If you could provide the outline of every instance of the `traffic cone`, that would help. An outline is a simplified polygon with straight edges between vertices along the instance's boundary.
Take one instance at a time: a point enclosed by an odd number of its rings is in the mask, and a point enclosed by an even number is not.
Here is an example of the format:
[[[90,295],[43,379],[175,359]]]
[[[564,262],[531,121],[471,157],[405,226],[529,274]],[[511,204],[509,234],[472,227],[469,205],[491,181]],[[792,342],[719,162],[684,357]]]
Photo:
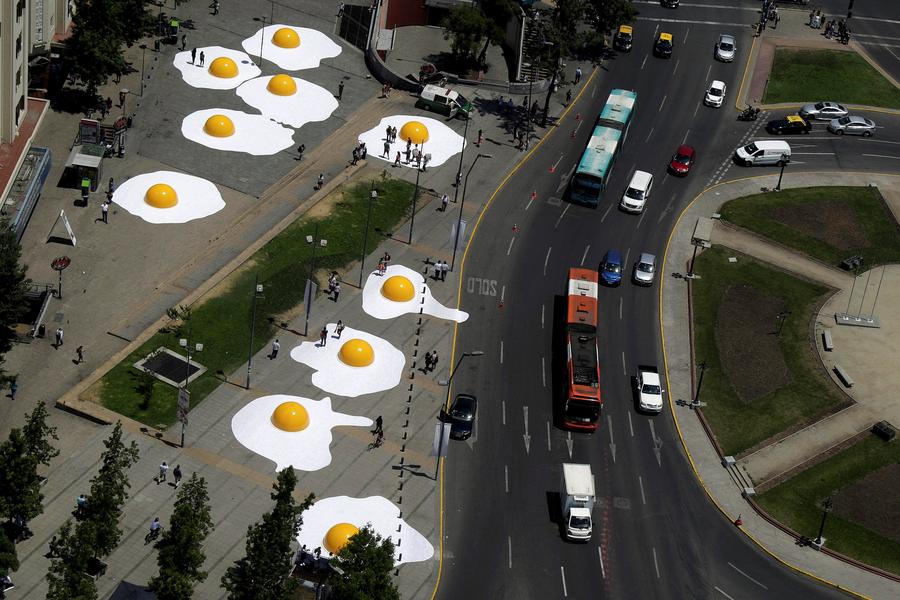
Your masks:
[[[535,198],[537,197],[536,190],[531,192],[531,200],[532,202],[537,199]]]
[[[504,303],[502,300],[499,302],[498,309],[502,310],[503,308],[504,310]]]
[[[514,224],[512,228],[513,233],[518,233],[519,229],[517,225],[518,224]]]
[[[738,527],[740,527],[743,525],[743,521],[741,517],[741,514],[739,514],[739,515],[734,521],[734,525]]]
[[[575,117],[575,120],[581,120],[581,116],[580,113],[577,113]]]
[[[549,168],[549,173],[555,173],[555,165],[554,165]]]

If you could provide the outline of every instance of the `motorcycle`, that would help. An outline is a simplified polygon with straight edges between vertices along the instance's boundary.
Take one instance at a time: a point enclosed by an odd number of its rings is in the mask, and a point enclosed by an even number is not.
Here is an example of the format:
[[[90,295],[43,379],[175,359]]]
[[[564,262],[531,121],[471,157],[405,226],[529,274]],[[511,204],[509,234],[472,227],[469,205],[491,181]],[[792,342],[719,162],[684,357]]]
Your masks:
[[[737,117],[739,121],[755,121],[758,119],[760,112],[760,108],[749,107],[742,112]]]

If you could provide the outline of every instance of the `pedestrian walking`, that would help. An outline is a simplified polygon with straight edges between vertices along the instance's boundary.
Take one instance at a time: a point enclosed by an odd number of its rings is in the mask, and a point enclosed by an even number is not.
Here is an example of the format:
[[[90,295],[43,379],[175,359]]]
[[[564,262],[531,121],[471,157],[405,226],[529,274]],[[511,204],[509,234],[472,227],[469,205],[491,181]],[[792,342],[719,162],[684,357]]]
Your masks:
[[[383,152],[381,156],[381,157],[385,158],[389,158],[390,150],[390,143],[386,140],[383,145]]]
[[[441,268],[441,281],[445,281],[446,277],[446,275],[449,269],[449,265],[445,262],[447,261],[442,261]]]
[[[280,349],[280,341],[276,338],[272,343],[270,358],[270,360],[276,358]]]
[[[325,345],[326,347],[328,333],[327,326],[323,326],[322,330],[320,332],[320,346],[324,347]]]
[[[337,339],[340,339],[345,326],[342,322],[342,320],[338,320],[338,321],[335,328],[335,334]]]
[[[84,362],[84,350],[83,346],[78,346],[76,349],[76,356],[77,354],[76,364],[80,364]]]
[[[413,156],[416,163],[416,168],[420,168],[421,166],[422,158],[422,154],[421,150],[417,147],[414,149]]]
[[[145,545],[154,540],[158,537],[160,532],[161,526],[159,519],[159,517],[155,517],[151,523],[150,528],[148,533],[145,537]]]
[[[387,266],[391,261],[392,260],[391,255],[387,252],[385,252],[381,259]]]
[[[393,166],[397,167],[401,166],[401,152],[397,151]]]
[[[479,148],[483,142],[484,137],[483,135],[483,131],[484,130],[480,129],[478,131],[476,144]]]
[[[17,379],[12,379],[10,382],[10,396],[11,400],[15,401],[16,394],[18,387],[17,383]]]
[[[385,140],[389,143],[391,142],[392,127],[389,124],[386,128],[386,136]]]
[[[107,109],[107,112],[111,112],[112,107],[113,103],[112,99],[108,96],[105,100],[106,105]]]
[[[173,473],[175,488],[179,488],[178,487],[182,478],[182,472],[180,468],[180,465],[176,465],[175,469],[174,469]]]
[[[318,176],[316,185],[314,189],[319,190],[324,186],[324,174],[322,173],[321,172]]]
[[[433,280],[438,281],[440,278],[441,266],[441,262],[442,261],[438,260],[433,264]]]
[[[329,274],[328,283],[328,292],[329,296],[332,292],[337,282],[337,273],[333,271]]]
[[[100,207],[101,209],[101,219],[104,224],[108,224],[109,201],[108,199],[102,203]]]
[[[391,143],[396,142],[398,130],[396,126],[393,126],[391,132]]]
[[[181,51],[184,51],[186,46],[186,35],[182,35],[181,40]]]
[[[449,197],[448,194],[443,194],[441,198],[441,209],[440,207],[441,212],[445,212],[447,209],[449,201]]]
[[[110,176],[108,183],[108,192],[114,192],[115,190],[115,185],[114,178]]]
[[[431,370],[434,371],[436,368],[439,359],[437,351],[433,351],[432,356]]]
[[[204,66],[205,59],[205,55],[203,51],[201,51],[200,54],[200,62],[199,66],[202,67]]]
[[[158,485],[167,479],[167,475],[169,468],[165,460],[159,466],[159,473],[157,479],[157,485]]]
[[[352,154],[352,159],[351,164],[355,166],[358,162],[359,158],[359,152],[358,148],[354,148]]]
[[[55,332],[55,344],[57,348],[63,345],[64,333],[64,328],[58,327]]]
[[[342,16],[344,12],[345,5],[342,1],[339,5],[337,15],[336,15],[338,18]]]
[[[377,272],[379,276],[384,276],[384,274],[386,270],[386,265],[383,261],[379,260],[377,268]]]
[[[565,101],[566,106],[570,105],[572,101],[572,94],[571,90],[567,90],[566,94]]]
[[[298,148],[298,155],[297,159],[298,161],[302,161],[304,152],[305,152],[305,144],[301,144]]]
[[[425,154],[422,158],[422,165],[421,170],[422,172],[426,172],[427,165],[428,163],[431,159],[431,154],[429,153],[430,154]]]
[[[340,102],[342,99],[342,97],[344,89],[344,83],[345,82],[341,81],[338,86],[338,91],[337,98]]]
[[[82,493],[77,497],[76,502],[76,517],[80,518],[80,517],[84,516],[87,504],[87,500],[86,496]]]
[[[197,49],[195,46],[191,51],[191,64],[194,64],[196,59]]]
[[[427,352],[424,358],[425,363],[424,372],[427,373],[430,371],[432,363],[432,357],[430,352]]]
[[[370,432],[376,434],[383,434],[383,419],[380,414],[375,421],[375,428]]]
[[[337,282],[334,287],[333,290],[333,296],[332,300],[336,303],[337,303],[339,296],[341,292],[341,287],[339,282]]]
[[[219,13],[219,2],[218,0],[214,0],[211,7],[212,7],[213,11],[213,15],[218,15]]]
[[[362,142],[359,144],[360,152],[360,159],[365,160],[367,156],[367,148],[366,143]]]
[[[575,76],[574,83],[577,85],[580,81],[582,77],[582,71],[580,67],[577,67],[575,71]]]

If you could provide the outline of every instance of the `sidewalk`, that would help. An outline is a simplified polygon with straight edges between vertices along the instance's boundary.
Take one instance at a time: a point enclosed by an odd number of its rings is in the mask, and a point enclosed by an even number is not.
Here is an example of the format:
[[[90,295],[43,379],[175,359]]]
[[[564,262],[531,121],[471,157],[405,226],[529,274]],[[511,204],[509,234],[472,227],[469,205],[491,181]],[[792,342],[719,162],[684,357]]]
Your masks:
[[[754,511],[741,494],[742,490],[733,478],[732,471],[723,467],[719,456],[700,420],[690,407],[675,403],[675,399],[689,399],[693,397],[695,371],[692,358],[690,301],[685,279],[672,277],[672,273],[685,273],[693,251],[691,238],[696,218],[712,216],[728,200],[756,193],[763,187],[772,187],[778,174],[744,179],[711,187],[694,199],[681,215],[669,239],[660,280],[660,315],[671,409],[685,449],[698,478],[715,504],[731,522],[741,516],[743,523],[741,528],[752,540],[784,564],[807,575],[872,598],[900,598],[900,583],[856,567],[831,555],[826,545],[824,552],[795,545],[795,539]],[[848,173],[785,174],[782,188],[828,185],[863,186],[875,183],[881,189],[900,189],[900,180],[897,176]],[[855,365],[878,362],[868,352],[880,352],[877,348],[864,350],[862,328],[844,327],[840,333],[861,340],[852,346],[842,343],[842,362]],[[816,424],[816,436],[846,439],[841,419],[850,409]],[[783,267],[792,260],[792,253],[776,253],[763,258]],[[900,382],[900,374],[891,371],[884,383],[895,388]],[[728,245],[732,239],[717,232],[713,242]],[[893,290],[882,289],[882,294],[900,294],[900,280]],[[889,301],[879,299],[879,315]],[[823,307],[819,320],[823,320],[827,308]],[[766,252],[775,253],[772,246]]]

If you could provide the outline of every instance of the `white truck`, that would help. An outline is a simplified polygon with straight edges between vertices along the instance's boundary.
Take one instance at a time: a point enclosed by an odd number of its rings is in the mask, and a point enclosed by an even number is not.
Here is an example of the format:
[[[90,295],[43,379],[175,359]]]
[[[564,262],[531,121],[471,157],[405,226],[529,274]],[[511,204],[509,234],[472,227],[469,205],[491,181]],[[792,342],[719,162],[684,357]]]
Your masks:
[[[565,535],[568,540],[588,542],[592,534],[592,519],[591,514],[595,501],[595,494],[594,477],[588,464],[563,463],[560,494],[562,519],[563,517]]]
[[[640,365],[637,372],[636,383],[638,398],[638,406],[641,411],[656,413],[661,413],[663,405],[662,391],[659,373],[657,367]]]

